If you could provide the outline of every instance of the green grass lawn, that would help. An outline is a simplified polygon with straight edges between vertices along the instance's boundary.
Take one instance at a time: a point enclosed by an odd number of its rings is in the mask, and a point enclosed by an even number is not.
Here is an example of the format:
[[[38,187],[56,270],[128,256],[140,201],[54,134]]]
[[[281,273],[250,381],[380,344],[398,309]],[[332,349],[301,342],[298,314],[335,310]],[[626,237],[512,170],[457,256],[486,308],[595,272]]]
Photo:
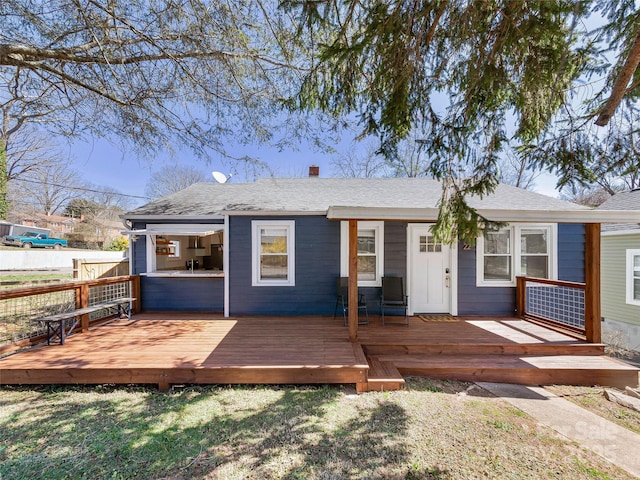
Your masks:
[[[0,276],[0,289],[17,288],[40,284],[64,282],[73,280],[73,273],[24,273],[16,274],[6,273],[1,275]]]
[[[0,479],[116,479],[125,478],[148,479],[411,479],[522,478],[619,479],[632,478],[608,462],[555,435],[528,416],[470,384],[410,378],[405,391],[356,395],[341,387],[182,387],[167,395],[145,387],[4,387],[0,393]]]
[[[24,282],[26,283],[35,281],[48,280],[72,280],[74,276],[70,273],[26,273],[24,274],[5,274],[0,277],[0,282]]]

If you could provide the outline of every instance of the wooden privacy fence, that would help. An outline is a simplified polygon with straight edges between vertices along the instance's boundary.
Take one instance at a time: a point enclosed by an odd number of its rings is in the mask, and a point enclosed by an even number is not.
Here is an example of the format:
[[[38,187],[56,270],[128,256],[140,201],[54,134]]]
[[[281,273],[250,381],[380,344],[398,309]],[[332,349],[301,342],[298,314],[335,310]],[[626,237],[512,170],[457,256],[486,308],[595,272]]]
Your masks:
[[[133,312],[139,311],[140,297],[140,279],[138,275],[131,276],[127,275],[93,280],[68,282],[62,284],[38,286],[5,290],[0,290],[0,354],[7,353],[40,342],[45,338],[42,326],[33,321],[43,317],[68,312],[109,302],[122,297],[135,297],[132,307]],[[106,310],[100,310],[82,316],[78,329],[82,331],[87,331],[90,325],[112,315]]]
[[[100,278],[120,276],[126,276],[129,272],[129,261],[125,259],[115,260],[91,259],[73,259],[73,278],[76,280],[91,280]]]
[[[586,283],[573,282],[525,277],[517,277],[516,298],[516,307],[519,316],[524,319],[536,321],[552,326],[559,327],[582,337],[586,336],[586,319],[588,315],[588,302],[585,301]]]

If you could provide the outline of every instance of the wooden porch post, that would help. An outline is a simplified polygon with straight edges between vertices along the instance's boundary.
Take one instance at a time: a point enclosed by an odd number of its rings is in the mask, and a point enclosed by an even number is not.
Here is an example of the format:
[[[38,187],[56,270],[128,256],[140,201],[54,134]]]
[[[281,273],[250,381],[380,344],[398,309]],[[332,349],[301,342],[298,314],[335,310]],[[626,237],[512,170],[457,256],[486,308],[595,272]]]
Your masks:
[[[357,220],[349,220],[349,240],[348,285],[348,322],[349,340],[356,343],[358,335],[358,296],[357,273],[357,246],[358,238]]]
[[[516,313],[519,318],[523,318],[526,312],[526,278],[521,276],[517,276],[516,279],[517,284],[516,289]]]
[[[87,283],[82,283],[76,291],[76,309],[85,308],[89,306],[89,287]],[[81,331],[86,333],[89,329],[89,314],[85,314],[81,316]]]
[[[586,225],[585,258],[585,332],[587,341],[593,343],[599,343],[602,341],[601,334],[601,296],[600,273],[601,256],[600,249],[600,223],[591,223]]]
[[[136,298],[132,305],[133,309],[132,313],[139,313],[140,311],[141,299],[140,278],[139,274],[131,277],[131,297]]]

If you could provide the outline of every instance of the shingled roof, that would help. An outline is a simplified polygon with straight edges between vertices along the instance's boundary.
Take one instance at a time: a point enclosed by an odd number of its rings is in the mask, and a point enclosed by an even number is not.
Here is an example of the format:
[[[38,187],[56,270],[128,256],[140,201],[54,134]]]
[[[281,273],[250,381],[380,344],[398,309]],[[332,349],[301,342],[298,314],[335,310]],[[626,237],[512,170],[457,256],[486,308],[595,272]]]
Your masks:
[[[196,184],[179,192],[149,203],[123,215],[124,219],[153,221],[198,220],[221,218],[225,215],[301,215],[308,214],[325,215],[330,219],[434,221],[437,216],[442,187],[440,182],[430,179],[402,178],[380,179],[304,178],[284,179],[261,179],[254,183],[229,183],[225,184],[207,183]],[[502,184],[491,194],[483,197],[475,196],[467,198],[468,204],[489,220],[513,222],[633,223],[640,217],[640,209],[631,211],[607,209],[603,210],[589,208],[533,192]]]
[[[603,204],[598,207],[599,210],[640,210],[640,189],[635,189],[630,191],[622,192],[617,193],[606,200]],[[638,216],[638,221],[635,223],[614,224],[603,226],[602,230],[603,232],[630,231],[640,230],[640,216]]]
[[[262,179],[254,183],[234,184],[199,183],[179,192],[149,203],[126,214],[125,218],[149,216],[178,216],[203,217],[216,215],[266,212],[271,213],[311,213],[326,214],[331,206],[370,208],[395,208],[412,209],[437,208],[442,192],[441,184],[437,180],[409,178],[374,179],[312,178],[277,179]],[[467,200],[471,206],[478,209],[502,209],[509,210],[520,209],[546,211],[586,211],[588,208],[529,191],[502,184],[492,194],[484,197],[471,197]]]

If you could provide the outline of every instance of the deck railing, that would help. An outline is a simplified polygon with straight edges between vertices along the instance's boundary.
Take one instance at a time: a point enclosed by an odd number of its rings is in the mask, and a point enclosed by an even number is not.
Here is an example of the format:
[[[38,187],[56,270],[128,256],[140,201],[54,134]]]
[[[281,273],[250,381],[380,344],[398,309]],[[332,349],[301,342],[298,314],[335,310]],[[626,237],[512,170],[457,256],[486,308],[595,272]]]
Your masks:
[[[67,282],[67,283],[0,290],[0,354],[37,343],[43,339],[44,330],[41,325],[32,321],[46,316],[109,302],[117,298],[132,297],[137,299],[133,304],[133,311],[137,312],[140,299],[140,280],[138,275],[131,276],[128,275],[91,280]],[[106,310],[100,310],[82,317],[78,329],[86,331],[90,325],[112,315]]]
[[[526,277],[517,277],[516,300],[518,315],[523,318],[540,322],[572,332],[581,336],[585,335],[586,304],[585,299],[586,284],[582,283]]]

